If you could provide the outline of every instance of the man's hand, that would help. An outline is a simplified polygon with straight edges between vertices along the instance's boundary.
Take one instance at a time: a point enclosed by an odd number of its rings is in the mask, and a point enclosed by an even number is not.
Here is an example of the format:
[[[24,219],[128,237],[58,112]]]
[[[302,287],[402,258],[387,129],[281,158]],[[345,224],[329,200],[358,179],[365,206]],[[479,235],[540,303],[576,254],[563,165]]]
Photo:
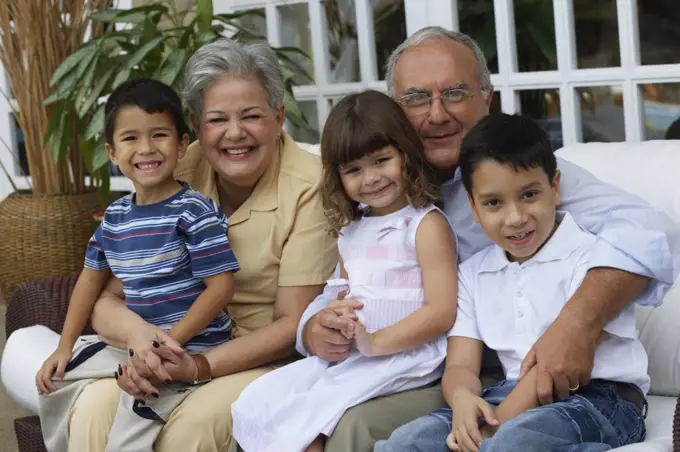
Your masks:
[[[325,308],[308,320],[303,329],[303,343],[305,347],[311,354],[331,362],[343,361],[350,353],[353,340],[345,336],[342,331],[348,332],[354,330],[354,323],[357,319],[354,311],[363,307],[361,303],[353,299],[343,300],[339,299],[332,302]]]
[[[534,365],[538,366],[537,387],[537,395],[542,405],[553,403],[553,395],[562,400],[569,397],[570,389],[578,388],[579,385],[585,385],[590,381],[594,360],[594,356],[600,331],[591,332],[572,324],[568,325],[565,320],[558,317],[540,337],[523,360],[521,368],[520,380]]]
[[[466,389],[462,388],[457,391],[453,398],[454,405],[452,424],[452,430],[450,434],[447,438],[447,445],[452,451],[473,452],[478,452],[483,437],[479,427],[478,420],[482,416],[488,425],[495,428],[499,423],[490,404],[480,397]]]

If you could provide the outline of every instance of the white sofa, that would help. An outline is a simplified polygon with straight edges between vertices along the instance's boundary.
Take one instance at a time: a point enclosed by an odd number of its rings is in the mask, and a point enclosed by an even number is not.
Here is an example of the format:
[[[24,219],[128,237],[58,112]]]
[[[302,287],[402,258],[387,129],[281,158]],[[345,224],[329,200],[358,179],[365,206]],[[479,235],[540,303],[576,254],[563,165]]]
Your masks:
[[[649,141],[641,143],[593,143],[568,146],[556,151],[558,155],[588,170],[605,182],[615,185],[639,196],[655,207],[664,211],[678,224],[676,240],[680,237],[680,141]],[[680,393],[680,282],[676,281],[659,308],[638,308],[637,317],[638,331],[649,357],[649,372],[651,379],[651,389],[648,399],[649,409],[646,421],[648,439],[643,443],[614,449],[618,451],[662,452],[680,451],[680,443],[673,449],[673,421],[677,398]],[[675,435],[680,436],[680,431]]]
[[[674,141],[651,141],[639,143],[592,143],[571,145],[558,150],[556,154],[588,170],[602,180],[637,195],[655,207],[664,211],[678,224],[676,239],[680,240],[680,140]],[[639,334],[649,356],[649,373],[651,377],[651,390],[648,398],[649,408],[646,422],[648,439],[643,443],[614,449],[623,452],[680,452],[680,444],[673,448],[673,422],[677,398],[680,393],[680,282],[676,281],[660,308],[638,308],[637,323]],[[319,154],[319,145],[300,144],[303,148],[312,153]],[[680,404],[675,435],[680,439]]]

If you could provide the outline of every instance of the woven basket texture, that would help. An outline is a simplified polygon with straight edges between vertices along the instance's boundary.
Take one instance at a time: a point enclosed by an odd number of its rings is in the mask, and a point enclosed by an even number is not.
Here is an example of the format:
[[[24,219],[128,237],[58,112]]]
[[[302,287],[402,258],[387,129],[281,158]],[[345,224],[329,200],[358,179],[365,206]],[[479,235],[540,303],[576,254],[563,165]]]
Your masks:
[[[5,298],[9,300],[16,287],[22,282],[48,276],[67,274],[82,270],[87,243],[98,225],[91,212],[99,208],[99,199],[96,192],[82,194],[40,195],[12,193],[0,203],[0,281],[0,290]]]

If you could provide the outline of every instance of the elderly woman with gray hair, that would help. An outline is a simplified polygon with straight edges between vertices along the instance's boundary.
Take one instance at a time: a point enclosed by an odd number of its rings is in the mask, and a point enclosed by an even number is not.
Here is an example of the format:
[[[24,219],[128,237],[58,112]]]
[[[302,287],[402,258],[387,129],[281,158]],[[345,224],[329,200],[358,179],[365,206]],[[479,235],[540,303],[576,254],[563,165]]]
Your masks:
[[[70,414],[69,451],[105,451],[109,431],[114,419],[121,389],[141,400],[158,394],[157,382],[202,383],[170,415],[154,445],[155,451],[226,451],[231,441],[231,404],[251,381],[289,360],[294,355],[296,329],[302,313],[310,302],[321,293],[337,262],[336,242],[325,231],[326,225],[319,190],[321,167],[319,158],[300,149],[282,129],[284,118],[284,84],[280,67],[273,51],[265,44],[240,45],[227,40],[220,40],[203,46],[189,59],[185,74],[185,96],[198,140],[191,145],[175,172],[176,177],[217,202],[228,217],[230,242],[239,260],[240,269],[234,276],[233,298],[227,309],[234,323],[234,339],[198,355],[189,356],[161,329],[148,323],[125,307],[120,280],[113,280],[96,303],[92,318],[93,327],[105,342],[129,350],[130,360],[123,375],[95,381],[83,390]],[[36,365],[53,351],[59,336],[41,326],[18,330],[14,341],[35,357]],[[4,381],[31,380],[37,369],[19,369],[8,365],[14,375]],[[37,396],[21,397],[27,408],[37,409]]]

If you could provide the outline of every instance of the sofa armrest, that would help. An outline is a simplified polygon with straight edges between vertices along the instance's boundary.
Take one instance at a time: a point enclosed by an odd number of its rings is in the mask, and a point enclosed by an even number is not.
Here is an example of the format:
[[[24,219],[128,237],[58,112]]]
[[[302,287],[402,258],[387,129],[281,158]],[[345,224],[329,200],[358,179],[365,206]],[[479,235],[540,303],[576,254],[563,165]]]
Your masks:
[[[79,273],[74,273],[68,275],[54,276],[26,282],[21,284],[14,292],[7,305],[6,318],[6,332],[7,338],[14,330],[35,325],[44,325],[56,332],[61,333],[69,303],[70,297],[78,277]],[[89,320],[82,334],[94,334]]]
[[[677,401],[674,418],[673,425],[673,451],[675,452],[680,451],[680,395]]]

